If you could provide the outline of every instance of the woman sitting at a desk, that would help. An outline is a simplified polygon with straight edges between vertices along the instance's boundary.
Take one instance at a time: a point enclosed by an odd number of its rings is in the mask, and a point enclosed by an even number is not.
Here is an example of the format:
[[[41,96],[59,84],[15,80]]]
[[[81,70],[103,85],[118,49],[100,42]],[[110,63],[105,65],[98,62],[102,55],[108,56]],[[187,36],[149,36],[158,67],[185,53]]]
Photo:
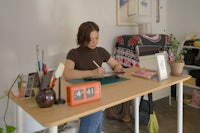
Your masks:
[[[71,79],[84,78],[89,78],[93,77],[98,78],[103,77],[105,73],[105,69],[101,66],[103,62],[105,62],[116,72],[125,72],[125,69],[112,57],[111,56],[108,51],[101,47],[97,47],[97,46],[99,39],[99,29],[98,25],[93,22],[88,21],[81,24],[78,31],[77,38],[77,43],[80,47],[73,49],[71,49],[67,55],[66,60],[64,74],[64,78],[67,80]],[[97,112],[81,118],[80,125],[79,133],[101,133],[102,124],[103,112],[104,111],[100,111],[98,112]]]

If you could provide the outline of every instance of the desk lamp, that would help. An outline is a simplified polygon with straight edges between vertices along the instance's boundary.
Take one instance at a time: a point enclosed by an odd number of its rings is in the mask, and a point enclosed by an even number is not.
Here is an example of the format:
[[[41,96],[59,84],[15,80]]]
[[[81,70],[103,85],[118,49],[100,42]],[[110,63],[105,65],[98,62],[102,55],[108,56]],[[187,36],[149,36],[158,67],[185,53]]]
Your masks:
[[[140,35],[145,34],[150,34],[151,32],[151,28],[152,18],[148,16],[138,16],[134,18],[134,21],[137,25],[138,23],[138,31]]]

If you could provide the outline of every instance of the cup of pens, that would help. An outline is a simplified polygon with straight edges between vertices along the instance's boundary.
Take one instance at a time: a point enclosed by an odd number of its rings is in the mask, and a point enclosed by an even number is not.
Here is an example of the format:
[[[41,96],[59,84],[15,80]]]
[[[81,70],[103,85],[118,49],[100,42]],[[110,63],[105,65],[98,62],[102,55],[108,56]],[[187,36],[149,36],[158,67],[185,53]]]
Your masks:
[[[42,60],[40,64],[39,55],[39,45],[36,45],[37,64],[37,65],[37,67],[39,79],[40,84],[38,90],[39,88],[39,91],[36,96],[36,101],[39,107],[41,108],[45,108],[53,106],[54,103],[56,103],[57,105],[58,102],[56,102],[54,101],[59,101],[59,102],[59,104],[61,103],[65,103],[65,101],[62,101],[64,100],[60,98],[60,90],[59,93],[59,98],[60,99],[56,100],[56,95],[54,89],[53,90],[56,81],[59,77],[59,80],[62,75],[65,67],[63,63],[59,63],[59,65],[57,69],[54,74],[54,70],[49,70],[48,71],[47,66],[44,62],[44,50],[42,50]],[[60,89],[60,83],[59,85],[59,91]]]
[[[53,85],[51,85],[51,81],[53,73],[53,70],[48,71],[46,74],[45,73],[41,79],[41,81],[38,94],[36,96],[36,101],[39,107],[41,108],[45,108],[53,106],[53,103],[54,105],[56,99],[56,95],[54,89],[53,90]]]
[[[40,65],[39,54],[39,45],[36,45],[37,64],[37,68],[40,81],[39,91],[36,96],[36,101],[39,107],[42,108],[47,108],[53,106],[53,103],[54,105],[56,99],[56,95],[54,90],[53,88],[54,82],[52,86],[51,79],[52,79],[54,70],[50,70],[50,71],[47,70],[47,66],[44,62],[44,50],[42,50],[42,61]]]

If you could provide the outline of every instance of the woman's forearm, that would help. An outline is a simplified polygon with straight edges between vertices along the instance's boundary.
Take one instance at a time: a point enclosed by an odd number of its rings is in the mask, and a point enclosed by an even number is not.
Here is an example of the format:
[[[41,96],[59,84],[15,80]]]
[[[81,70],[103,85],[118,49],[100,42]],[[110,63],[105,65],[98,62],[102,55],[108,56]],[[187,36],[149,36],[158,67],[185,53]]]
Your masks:
[[[74,79],[82,78],[93,77],[94,75],[92,70],[77,70],[71,69],[73,70],[65,70],[64,73],[64,78],[65,80]]]

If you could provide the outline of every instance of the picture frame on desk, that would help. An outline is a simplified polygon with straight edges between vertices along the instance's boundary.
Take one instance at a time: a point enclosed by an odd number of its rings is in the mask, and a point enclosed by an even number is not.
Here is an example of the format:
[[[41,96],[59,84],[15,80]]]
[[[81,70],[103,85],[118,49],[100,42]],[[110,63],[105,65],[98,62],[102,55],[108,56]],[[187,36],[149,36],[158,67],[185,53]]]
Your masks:
[[[155,53],[158,68],[158,80],[160,81],[168,78],[168,73],[166,65],[166,61],[164,53],[157,53],[156,55]]]
[[[27,86],[25,92],[25,96],[23,97],[30,97],[35,95],[35,93],[34,89],[38,87],[39,87],[39,83],[40,85],[39,80],[38,72],[32,72],[34,73],[29,73],[28,76]]]

